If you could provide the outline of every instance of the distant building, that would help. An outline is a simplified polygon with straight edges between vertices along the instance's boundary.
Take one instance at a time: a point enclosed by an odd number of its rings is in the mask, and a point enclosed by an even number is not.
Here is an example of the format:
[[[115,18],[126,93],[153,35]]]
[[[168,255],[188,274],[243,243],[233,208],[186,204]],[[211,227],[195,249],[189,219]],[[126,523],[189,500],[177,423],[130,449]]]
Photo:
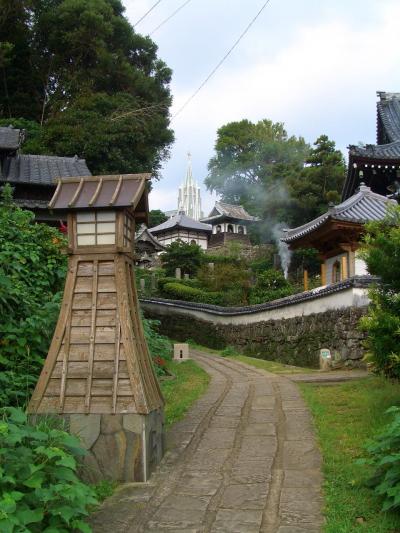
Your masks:
[[[189,217],[184,212],[179,212],[177,215],[173,216],[165,222],[148,230],[150,234],[156,237],[159,242],[164,246],[168,245],[178,240],[191,244],[197,244],[203,249],[207,249],[208,245],[208,238],[211,233],[212,229],[211,225],[202,223]]]
[[[161,252],[165,250],[165,246],[153,235],[145,225],[142,225],[140,229],[135,236],[135,242],[136,264],[142,267],[149,267],[157,263],[157,257]]]
[[[11,127],[0,127],[0,163],[1,167],[0,178],[0,186],[10,183],[14,190],[14,201],[21,207],[33,211],[37,221],[57,225],[59,215],[54,215],[48,208],[48,204],[55,191],[57,178],[84,176],[90,176],[91,174],[84,159],[76,157],[63,157],[40,155],[21,154],[20,150],[25,138],[25,131]]]
[[[297,228],[286,230],[285,235],[282,239],[292,251],[299,248],[316,248],[319,252],[322,260],[321,269],[321,285],[328,285],[332,283],[339,282],[353,276],[368,275],[365,262],[357,256],[360,240],[364,230],[364,223],[375,220],[382,220],[385,216],[390,205],[397,205],[396,201],[375,193],[362,183],[358,191],[339,205],[332,207],[323,215]]]
[[[377,144],[369,144],[364,147],[349,145],[349,158],[348,173],[342,193],[342,200],[345,200],[353,195],[362,181],[374,192],[384,196],[394,192],[397,197],[400,192],[400,93],[376,92],[379,99],[377,103]]]
[[[184,182],[179,188],[178,197],[178,212],[184,212],[189,217],[197,221],[202,218],[201,203],[200,188],[195,181],[192,174],[191,155],[192,154],[188,153],[188,163],[186,175]]]
[[[249,246],[251,245],[248,233],[248,226],[255,223],[260,219],[250,215],[241,205],[233,205],[220,202],[216,202],[214,207],[208,217],[201,219],[201,222],[211,224],[212,228],[212,233],[209,240],[209,248],[224,246],[229,242],[235,241]]]

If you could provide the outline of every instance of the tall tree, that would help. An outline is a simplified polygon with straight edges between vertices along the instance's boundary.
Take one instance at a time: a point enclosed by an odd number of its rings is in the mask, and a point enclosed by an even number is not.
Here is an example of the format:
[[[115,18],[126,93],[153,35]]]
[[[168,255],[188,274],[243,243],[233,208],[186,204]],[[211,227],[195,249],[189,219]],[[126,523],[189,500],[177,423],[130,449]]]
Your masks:
[[[288,177],[301,171],[308,147],[303,138],[289,137],[282,123],[275,123],[266,119],[255,123],[245,120],[229,123],[218,129],[215,147],[216,155],[208,162],[209,173],[205,181],[208,189],[216,192],[221,195],[223,200],[236,204],[242,204],[252,213],[262,216],[268,211],[276,211],[286,196],[285,181]]]
[[[151,210],[149,213],[149,226],[147,227],[151,228],[157,226],[162,223],[168,220],[167,216],[163,211],[159,210]]]
[[[301,172],[297,175],[289,177],[288,182],[288,190],[292,200],[292,205],[290,221],[293,225],[301,224],[318,216],[326,211],[330,202],[337,203],[340,201],[340,194],[344,183],[346,168],[344,158],[341,152],[336,149],[335,142],[331,140],[326,135],[322,135],[317,138],[306,160],[305,165]]]
[[[120,0],[0,0],[1,13],[0,24],[0,66],[4,80],[0,87],[0,116],[34,120],[43,125],[41,151],[58,155],[79,155],[86,158],[92,172],[119,172],[148,170],[157,173],[173,139],[173,134],[169,127],[169,108],[171,101],[169,86],[171,71],[157,56],[157,47],[151,39],[137,34],[123,15],[124,9]]]

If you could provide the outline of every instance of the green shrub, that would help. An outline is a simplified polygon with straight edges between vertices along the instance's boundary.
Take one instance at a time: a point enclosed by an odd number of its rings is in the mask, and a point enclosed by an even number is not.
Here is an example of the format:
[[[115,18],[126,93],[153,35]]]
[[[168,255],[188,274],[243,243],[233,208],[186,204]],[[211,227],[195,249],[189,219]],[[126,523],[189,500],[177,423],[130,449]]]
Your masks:
[[[237,355],[237,350],[232,346],[226,346],[221,352],[221,356],[226,357]]]
[[[256,284],[250,291],[249,300],[251,304],[259,304],[288,296],[294,293],[294,289],[287,279],[286,280],[282,272],[274,269],[270,269],[258,274]]]
[[[377,437],[366,446],[369,455],[368,459],[359,460],[358,463],[367,464],[373,467],[376,471],[367,483],[382,500],[382,511],[397,510],[400,506],[400,407],[391,407],[386,413],[394,413],[394,419]]]
[[[85,533],[92,531],[84,520],[89,513],[89,508],[97,504],[94,490],[80,481],[77,476],[77,459],[85,453],[76,438],[61,430],[52,427],[46,422],[39,423],[35,426],[28,424],[26,415],[20,409],[8,408],[3,411],[3,417],[0,423],[0,532],[5,533],[67,533],[76,529]]]
[[[160,291],[162,291],[165,284],[170,283],[178,283],[189,287],[200,288],[202,287],[200,281],[196,278],[186,279],[182,279],[178,280],[177,278],[173,277],[161,277],[158,281],[158,287]]]
[[[59,252],[66,242],[60,231],[46,225],[33,223],[33,213],[19,209],[12,203],[10,186],[6,186],[3,191],[0,207],[0,389],[0,405],[25,405],[39,374],[52,337],[59,310],[61,291],[64,283],[66,270],[66,257]]]
[[[167,276],[174,276],[176,268],[180,268],[183,275],[185,273],[191,276],[196,275],[198,269],[204,261],[205,255],[201,247],[196,244],[189,244],[180,240],[179,239],[166,247],[166,251],[162,253],[160,257]]]
[[[159,334],[157,328],[160,323],[158,320],[146,319],[142,316],[142,321],[144,329],[145,338],[151,355],[153,360],[155,371],[158,376],[162,376],[167,374],[166,361],[172,359],[172,343],[168,338]]]
[[[367,230],[362,250],[362,256],[366,261],[369,273],[380,276],[381,280],[379,285],[370,291],[371,302],[367,316],[361,319],[360,328],[369,333],[365,343],[368,350],[367,358],[373,365],[374,370],[390,378],[400,379],[400,275],[400,206],[392,209],[385,220],[371,223],[366,226]]]
[[[163,287],[163,293],[167,298],[208,304],[223,305],[223,296],[221,293],[213,292],[207,292],[201,289],[187,286],[179,282],[171,282],[165,284]]]

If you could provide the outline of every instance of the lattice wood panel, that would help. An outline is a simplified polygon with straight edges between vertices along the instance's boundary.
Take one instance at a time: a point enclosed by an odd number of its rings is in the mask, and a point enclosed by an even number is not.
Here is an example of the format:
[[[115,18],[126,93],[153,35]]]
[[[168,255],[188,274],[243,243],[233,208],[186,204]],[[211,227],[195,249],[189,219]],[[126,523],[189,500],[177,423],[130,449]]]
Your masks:
[[[145,414],[163,405],[162,396],[151,363],[138,310],[132,259],[124,254],[113,255],[93,254],[89,256],[71,256],[62,307],[53,340],[41,375],[29,406],[29,412],[45,413],[54,412],[66,414],[79,413],[138,413]]]

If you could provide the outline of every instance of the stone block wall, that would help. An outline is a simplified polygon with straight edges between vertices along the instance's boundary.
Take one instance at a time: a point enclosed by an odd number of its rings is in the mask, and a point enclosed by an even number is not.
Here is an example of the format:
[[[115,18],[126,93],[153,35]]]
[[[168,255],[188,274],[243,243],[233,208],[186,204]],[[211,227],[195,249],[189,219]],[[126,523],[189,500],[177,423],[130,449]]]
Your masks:
[[[78,437],[82,445],[87,451],[87,455],[83,458],[80,472],[81,478],[90,483],[96,483],[104,479],[120,482],[140,482],[147,481],[151,473],[161,460],[164,452],[164,416],[162,410],[156,410],[147,415],[135,414],[86,414],[50,415],[31,415],[34,422],[38,417],[47,416],[63,420],[65,430]]]
[[[355,367],[362,365],[361,360],[364,354],[362,342],[366,335],[358,330],[359,319],[367,312],[367,307],[350,307],[330,310],[324,312],[284,319],[263,321],[247,324],[227,324],[215,323],[195,318],[191,315],[186,315],[183,309],[168,314],[145,311],[146,316],[160,320],[160,332],[182,342],[190,339],[209,347],[218,349],[231,344],[244,354],[260,358],[279,361],[283,363],[314,368],[319,367],[319,350],[323,348],[330,349],[334,357],[347,365]]]

